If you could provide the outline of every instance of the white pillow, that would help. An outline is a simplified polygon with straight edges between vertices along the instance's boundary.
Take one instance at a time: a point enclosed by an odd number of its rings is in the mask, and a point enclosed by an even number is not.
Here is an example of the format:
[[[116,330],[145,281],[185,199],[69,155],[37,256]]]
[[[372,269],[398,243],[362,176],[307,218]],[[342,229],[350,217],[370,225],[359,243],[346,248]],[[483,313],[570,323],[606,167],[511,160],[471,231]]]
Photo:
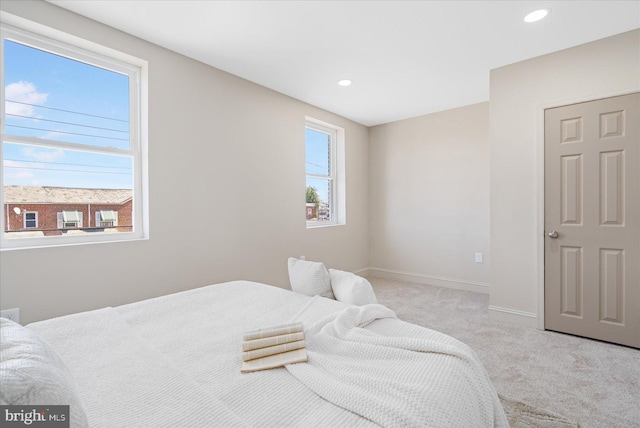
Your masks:
[[[330,277],[323,263],[317,262],[306,261],[294,258],[288,258],[288,266],[289,276],[292,290],[296,292],[310,296],[318,295],[332,299],[335,299],[331,285]]]
[[[85,412],[80,403],[71,374],[53,348],[31,330],[5,318],[0,318],[0,383],[2,387],[0,391],[0,404],[5,405],[70,405],[70,427],[87,427],[88,425]]]
[[[337,301],[358,305],[374,304],[378,302],[370,282],[362,277],[356,275],[350,272],[331,269],[329,270],[332,289]]]

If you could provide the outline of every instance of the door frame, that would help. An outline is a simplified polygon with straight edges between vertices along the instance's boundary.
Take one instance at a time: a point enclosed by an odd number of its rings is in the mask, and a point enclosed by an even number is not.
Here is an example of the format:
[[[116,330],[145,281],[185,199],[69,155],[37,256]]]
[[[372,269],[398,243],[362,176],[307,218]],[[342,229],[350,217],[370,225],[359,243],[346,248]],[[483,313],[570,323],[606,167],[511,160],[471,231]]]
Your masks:
[[[545,262],[544,251],[546,238],[544,229],[545,219],[545,175],[544,171],[545,151],[545,110],[568,105],[627,95],[640,92],[640,87],[626,90],[614,92],[593,94],[583,97],[562,100],[538,105],[536,109],[537,120],[536,133],[536,171],[537,219],[536,231],[537,237],[536,242],[537,248],[536,252],[537,262],[537,329],[541,330],[545,330],[544,316],[544,303],[545,281],[544,274]]]

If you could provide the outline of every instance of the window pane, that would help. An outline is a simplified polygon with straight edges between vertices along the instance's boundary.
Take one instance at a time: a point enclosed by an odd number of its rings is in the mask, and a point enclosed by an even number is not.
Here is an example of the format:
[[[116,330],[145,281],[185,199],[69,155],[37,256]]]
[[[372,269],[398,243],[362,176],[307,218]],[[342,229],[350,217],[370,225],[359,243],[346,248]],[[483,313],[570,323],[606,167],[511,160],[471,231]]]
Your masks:
[[[57,141],[129,150],[129,78],[125,75],[40,50],[5,39],[5,71],[4,75],[5,97],[5,132],[12,135],[39,138]]]
[[[5,185],[40,186],[71,187],[133,189],[133,161],[132,157],[72,150],[48,148],[25,144],[5,143],[3,145],[3,176]]]
[[[329,179],[307,178],[306,182],[307,188],[306,201],[307,203],[306,208],[307,220],[317,222],[332,221],[331,204],[332,197],[331,192],[331,180]]]
[[[9,216],[5,226],[5,238],[21,238],[33,236],[34,228],[42,233],[38,236],[59,236],[68,233],[63,228],[82,227],[74,233],[132,232],[133,161],[131,157],[71,150],[47,148],[25,144],[3,143],[4,164],[3,168],[5,215]],[[113,229],[100,229],[94,218],[102,211],[112,211],[117,213],[118,225]],[[24,228],[21,214],[26,211],[38,213],[37,226],[29,227],[29,233],[21,233]],[[58,218],[58,213],[78,213],[79,224],[75,223],[78,218]]]
[[[25,222],[24,227],[27,228],[36,228],[37,226],[36,213],[34,212],[28,212],[30,213],[25,213]]]
[[[306,173],[329,176],[330,174],[330,137],[328,134],[307,128],[305,133],[306,161]]]

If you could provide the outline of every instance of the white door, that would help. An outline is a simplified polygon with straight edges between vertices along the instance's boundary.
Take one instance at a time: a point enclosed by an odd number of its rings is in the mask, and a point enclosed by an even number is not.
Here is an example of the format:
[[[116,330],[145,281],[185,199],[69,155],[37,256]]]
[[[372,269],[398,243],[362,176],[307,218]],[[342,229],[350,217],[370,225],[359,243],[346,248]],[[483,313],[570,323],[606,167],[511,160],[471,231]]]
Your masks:
[[[640,348],[640,93],[626,95],[545,110],[545,328],[548,329]]]

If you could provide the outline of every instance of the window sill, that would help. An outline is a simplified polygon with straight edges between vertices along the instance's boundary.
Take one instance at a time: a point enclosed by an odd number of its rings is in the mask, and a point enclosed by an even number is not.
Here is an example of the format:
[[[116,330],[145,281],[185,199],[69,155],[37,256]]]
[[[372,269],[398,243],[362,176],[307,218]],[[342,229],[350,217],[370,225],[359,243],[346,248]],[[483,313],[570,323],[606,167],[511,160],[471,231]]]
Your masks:
[[[0,252],[6,252],[20,250],[27,250],[73,246],[81,246],[98,244],[121,243],[126,242],[145,241],[150,239],[147,237],[127,237],[120,239],[111,239],[87,241],[82,241],[58,243],[47,243],[43,244],[29,243],[25,242],[26,245],[18,246],[9,246],[0,248]]]
[[[339,226],[343,226],[346,224],[344,223],[339,223],[331,222],[323,223],[319,224],[315,222],[307,222],[306,229],[315,229],[331,227]]]

